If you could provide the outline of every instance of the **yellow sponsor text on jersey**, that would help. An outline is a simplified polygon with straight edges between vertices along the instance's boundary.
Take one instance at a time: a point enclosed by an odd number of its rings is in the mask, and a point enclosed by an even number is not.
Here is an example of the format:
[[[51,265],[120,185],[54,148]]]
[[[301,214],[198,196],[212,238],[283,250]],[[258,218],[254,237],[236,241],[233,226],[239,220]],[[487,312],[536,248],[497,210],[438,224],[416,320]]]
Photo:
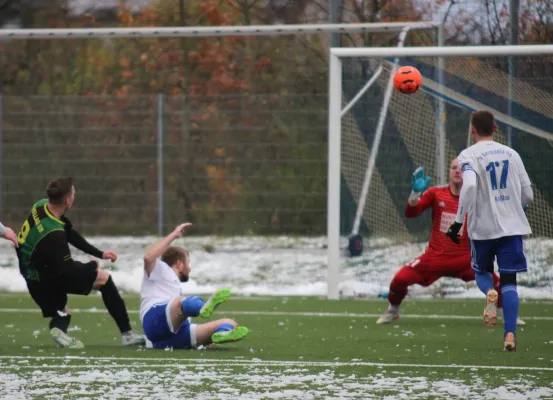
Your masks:
[[[31,213],[36,226],[38,231],[41,233],[45,230],[44,229],[40,222],[41,222],[39,217],[38,214],[36,207],[33,207]]]

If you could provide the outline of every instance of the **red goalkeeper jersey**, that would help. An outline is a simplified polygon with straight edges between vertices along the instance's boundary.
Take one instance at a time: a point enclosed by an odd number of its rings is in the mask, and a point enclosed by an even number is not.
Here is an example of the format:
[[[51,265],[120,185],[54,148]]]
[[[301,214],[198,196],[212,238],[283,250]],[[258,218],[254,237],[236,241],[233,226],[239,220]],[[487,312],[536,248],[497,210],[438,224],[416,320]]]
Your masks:
[[[422,214],[428,208],[432,208],[432,231],[428,247],[430,249],[454,256],[463,256],[469,254],[469,241],[466,224],[466,217],[460,232],[460,238],[461,242],[458,246],[445,234],[452,223],[454,222],[457,212],[459,200],[459,196],[454,196],[451,192],[449,186],[440,186],[438,187],[432,187],[422,194],[416,206],[411,206],[407,204],[405,210],[405,216],[409,218],[416,217]]]

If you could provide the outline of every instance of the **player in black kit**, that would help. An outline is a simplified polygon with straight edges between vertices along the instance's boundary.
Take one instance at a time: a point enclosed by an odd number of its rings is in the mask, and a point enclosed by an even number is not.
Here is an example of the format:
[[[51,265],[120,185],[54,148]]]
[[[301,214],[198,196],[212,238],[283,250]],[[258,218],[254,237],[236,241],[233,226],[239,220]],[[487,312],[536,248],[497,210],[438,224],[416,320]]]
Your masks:
[[[30,294],[42,311],[43,317],[52,319],[49,324],[51,336],[59,346],[67,348],[84,348],[83,342],[67,335],[67,331],[71,317],[70,311],[67,305],[67,294],[88,295],[92,289],[99,290],[107,309],[117,324],[122,334],[123,345],[145,345],[144,336],[131,329],[130,323],[125,304],[109,273],[99,268],[99,261],[94,258],[86,264],[72,259],[69,244],[92,256],[113,261],[117,259],[117,254],[111,251],[102,252],[88,242],[73,228],[71,223],[64,213],[71,208],[75,197],[75,190],[71,178],[63,177],[50,182],[47,188],[47,198],[34,203],[28,218],[23,224],[18,236],[19,247],[16,249],[21,273],[25,279]]]

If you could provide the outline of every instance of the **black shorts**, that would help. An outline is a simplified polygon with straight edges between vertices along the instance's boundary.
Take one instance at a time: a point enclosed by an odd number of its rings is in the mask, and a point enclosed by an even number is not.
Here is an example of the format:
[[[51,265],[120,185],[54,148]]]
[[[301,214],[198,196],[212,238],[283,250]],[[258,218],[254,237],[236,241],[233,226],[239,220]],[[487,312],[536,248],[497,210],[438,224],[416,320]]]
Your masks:
[[[27,286],[30,294],[37,305],[41,308],[43,316],[47,318],[57,315],[59,311],[63,311],[68,301],[67,294],[87,295],[91,292],[94,283],[97,277],[98,271],[96,263],[76,265],[69,271],[54,281],[47,278],[41,278],[41,281],[26,280]]]

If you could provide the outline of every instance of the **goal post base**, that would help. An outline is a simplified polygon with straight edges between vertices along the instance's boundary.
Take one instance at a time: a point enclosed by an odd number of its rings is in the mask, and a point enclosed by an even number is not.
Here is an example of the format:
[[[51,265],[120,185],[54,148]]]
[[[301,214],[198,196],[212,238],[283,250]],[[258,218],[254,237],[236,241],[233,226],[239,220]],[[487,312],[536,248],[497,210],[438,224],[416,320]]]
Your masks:
[[[361,235],[359,234],[353,234],[355,235],[351,235],[348,239],[348,250],[351,257],[357,257],[362,255],[363,251],[363,239]]]

